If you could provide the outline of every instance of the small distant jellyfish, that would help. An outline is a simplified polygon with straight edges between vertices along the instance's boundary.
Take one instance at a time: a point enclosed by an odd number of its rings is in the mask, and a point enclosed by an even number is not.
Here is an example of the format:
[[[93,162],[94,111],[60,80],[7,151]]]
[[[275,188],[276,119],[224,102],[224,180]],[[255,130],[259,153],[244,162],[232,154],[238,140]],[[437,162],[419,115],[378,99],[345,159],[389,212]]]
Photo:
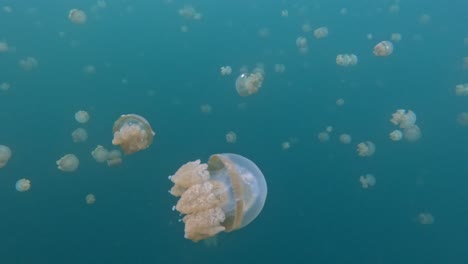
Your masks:
[[[341,8],[339,12],[341,16],[342,15],[347,15],[348,13],[348,9],[346,8]]]
[[[274,67],[275,72],[278,73],[284,73],[285,71],[285,65],[283,64],[275,64]]]
[[[236,89],[239,95],[243,97],[248,96],[249,96],[258,92],[262,85],[264,78],[264,72],[262,68],[258,67],[254,69],[252,73],[248,74],[249,73],[242,73],[236,80]]]
[[[33,57],[27,57],[25,58],[20,60],[19,63],[20,67],[24,70],[26,71],[30,71],[38,67],[38,60]]]
[[[112,150],[108,153],[107,160],[107,165],[110,167],[117,166],[121,164],[122,162],[122,155],[120,151],[118,150]]]
[[[382,57],[391,55],[393,52],[393,44],[389,41],[382,41],[380,42],[374,46],[373,53],[376,56]]]
[[[329,133],[325,131],[321,132],[320,132],[317,137],[318,137],[319,141],[321,142],[325,142],[329,141],[330,137]]]
[[[86,204],[90,205],[95,203],[96,199],[94,194],[87,194],[85,198]]]
[[[0,91],[8,91],[11,87],[12,86],[8,83],[4,82],[0,84]]]
[[[13,11],[12,7],[8,6],[3,6],[2,10],[6,13],[12,13]]]
[[[351,142],[351,136],[348,134],[341,134],[339,137],[340,142],[344,144],[350,144]]]
[[[83,128],[76,128],[72,133],[72,138],[73,142],[77,143],[84,142],[88,139],[88,135],[87,131]]]
[[[243,228],[253,221],[262,211],[267,195],[267,187],[265,179],[259,168],[251,160],[236,154],[216,154],[211,156],[207,164],[198,160],[184,164],[169,178],[174,184],[170,191],[173,196],[180,197],[174,209],[183,215],[182,221],[185,225],[185,238],[197,242],[212,237],[221,232],[230,232]]]
[[[305,37],[301,36],[296,39],[296,45],[301,53],[307,53],[308,49],[307,39]]]
[[[399,33],[393,33],[392,32],[391,37],[390,39],[394,42],[400,42],[402,38],[402,35]]]
[[[468,126],[468,113],[466,112],[462,112],[458,114],[456,120],[457,124],[461,126],[465,126],[464,127]]]
[[[10,159],[12,154],[11,150],[8,146],[2,145],[0,145],[0,168],[4,168]]]
[[[308,33],[306,32],[310,32],[312,30],[312,26],[308,23],[304,23],[301,28],[302,28],[302,31]]]
[[[372,40],[373,39],[373,35],[371,33],[367,33],[369,34],[366,34],[366,38],[369,40]]]
[[[75,113],[75,119],[78,123],[82,123],[83,124],[88,122],[90,118],[89,114],[85,111],[81,110]]]
[[[258,36],[261,38],[266,38],[270,36],[270,29],[265,27],[263,27],[259,29],[258,32]]]
[[[329,133],[333,132],[333,127],[331,126],[327,126],[325,130],[328,134]]]
[[[376,180],[374,176],[371,174],[367,174],[363,176],[360,176],[359,180],[361,184],[362,188],[367,189],[370,187],[372,187],[376,184]]]
[[[420,128],[416,125],[412,125],[407,127],[403,130],[403,138],[410,142],[414,142],[420,139],[421,135],[421,133]]]
[[[208,114],[212,112],[212,106],[209,104],[204,104],[200,106],[200,111],[203,113]]]
[[[392,117],[390,120],[393,124],[398,126],[398,124],[400,128],[405,128],[415,124],[417,118],[415,113],[411,110],[406,111],[405,109],[399,109],[394,113],[393,112]]]
[[[366,142],[362,142],[357,145],[357,151],[359,156],[366,157],[372,156],[375,152],[376,148],[374,143],[370,141],[364,141]]]
[[[3,53],[8,51],[9,49],[8,43],[4,41],[0,41],[0,53]]]
[[[222,67],[221,68],[221,75],[225,76],[226,75],[230,75],[232,72],[232,68],[229,66],[224,66]]]
[[[15,187],[18,192],[24,192],[28,191],[31,187],[31,181],[27,179],[23,178],[16,182]]]
[[[56,163],[58,167],[59,170],[66,172],[72,172],[76,170],[78,168],[79,164],[79,159],[73,154],[67,154],[63,156],[63,157],[56,161]]]
[[[287,150],[290,149],[291,145],[291,143],[287,141],[281,143],[281,147],[283,150]]]
[[[138,115],[134,114],[129,114],[123,115],[114,123],[113,129],[114,137],[112,141],[112,145],[120,145],[126,155],[129,155],[141,150],[148,148],[151,144],[153,140],[155,133],[152,129],[148,121],[144,118]]]
[[[87,20],[87,16],[85,12],[81,10],[77,9],[71,9],[69,12],[68,17],[69,19],[72,23],[82,25],[80,24],[85,24]]]
[[[338,100],[337,98],[336,105],[339,106],[343,106],[345,102],[343,98],[339,98]]]
[[[420,213],[417,218],[418,222],[423,225],[430,225],[434,223],[434,218],[432,214],[428,213]]]
[[[393,141],[400,141],[403,137],[403,133],[399,130],[396,130],[392,131],[389,135],[390,139]]]
[[[349,66],[353,66],[357,64],[358,60],[357,56],[354,54],[338,54],[336,57],[336,64],[340,66],[346,67]]]
[[[227,144],[228,143],[235,143],[237,139],[237,136],[235,132],[231,131],[229,131],[225,136]]]
[[[389,8],[389,13],[398,13],[400,10],[400,6],[397,4],[392,4]]]
[[[93,157],[98,163],[102,163],[108,160],[109,151],[107,149],[100,145],[98,145],[91,153]]]
[[[468,56],[464,57],[463,57],[462,61],[463,61],[462,65],[464,70],[467,70],[468,68]]]
[[[419,18],[419,24],[424,25],[429,23],[431,19],[431,16],[427,14],[422,14]]]
[[[181,16],[187,19],[194,20],[199,20],[202,18],[202,14],[198,12],[197,11],[194,7],[187,5],[178,11],[180,16]]]
[[[88,65],[83,68],[83,72],[84,74],[89,76],[92,75],[96,74],[96,67],[93,65]]]
[[[464,84],[459,84],[455,86],[455,92],[457,96],[468,96],[468,83],[462,83]]]
[[[314,36],[316,39],[320,39],[324,38],[328,36],[328,28],[326,27],[321,27],[315,30],[314,31]]]

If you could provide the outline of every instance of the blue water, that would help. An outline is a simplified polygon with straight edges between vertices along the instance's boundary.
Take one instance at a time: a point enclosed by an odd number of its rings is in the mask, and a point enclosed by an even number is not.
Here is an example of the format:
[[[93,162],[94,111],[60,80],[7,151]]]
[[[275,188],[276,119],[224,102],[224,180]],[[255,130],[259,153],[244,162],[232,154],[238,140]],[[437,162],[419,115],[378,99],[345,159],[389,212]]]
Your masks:
[[[9,146],[13,153],[11,160],[0,171],[0,264],[107,263],[427,263],[467,263],[468,223],[468,130],[455,121],[458,113],[468,110],[468,98],[455,96],[454,86],[468,81],[468,71],[463,69],[463,57],[468,56],[467,1],[400,1],[398,14],[389,12],[389,7],[398,2],[361,0],[357,1],[178,1],[108,1],[105,8],[95,8],[96,1],[26,1],[0,0],[0,7],[11,6],[12,12],[0,11],[0,40],[9,43],[9,51],[0,54],[0,81],[11,84],[9,91],[0,91],[0,144]],[[249,226],[235,232],[219,234],[216,243],[194,243],[185,239],[180,216],[171,210],[177,200],[168,193],[172,183],[166,178],[186,162],[197,159],[206,162],[211,154],[228,152],[240,154],[254,161],[264,174],[268,185],[268,196],[263,211]],[[156,133],[153,144],[146,150],[124,157],[122,165],[113,168],[96,162],[90,153],[98,144],[112,150],[112,124],[121,114],[137,113],[149,121]],[[423,136],[416,142],[392,142],[387,136],[395,127],[388,121],[398,108],[413,109]],[[240,68],[246,66],[251,70],[259,63],[263,64],[266,79],[258,93],[248,97],[239,97],[234,86]],[[371,53],[375,44],[390,37],[390,33],[401,33],[403,37],[389,57],[376,57]],[[81,161],[77,171],[68,174],[57,169],[55,161],[67,153],[74,153]],[[365,140],[373,141],[378,149],[373,156],[365,158],[357,156],[356,145]],[[336,54],[355,53],[360,60],[355,67],[341,67],[335,64]],[[87,24],[77,25],[67,20],[68,12],[73,7],[87,12]],[[319,40],[301,29],[305,23],[314,29],[325,25],[329,30],[328,38]],[[186,19],[177,13],[188,4],[204,15],[201,20]],[[85,143],[73,143],[70,132],[83,126],[90,136]],[[378,183],[370,189],[361,189],[359,175],[374,174]],[[17,62],[29,56],[36,58],[39,66],[31,71],[24,71]],[[32,189],[23,193],[15,191],[15,182],[21,178],[31,179]],[[295,43],[299,35],[308,38],[309,53],[301,55]],[[77,110],[87,110],[91,117],[87,124],[80,125],[73,119]],[[334,126],[329,141],[322,144],[316,136],[328,126]],[[417,219],[419,213],[431,213],[436,221],[424,226]],[[339,143],[340,133],[349,133],[353,140],[349,146]],[[236,144],[226,144],[225,135],[230,130],[237,134]],[[230,65],[234,72],[229,76],[220,76],[220,66]],[[96,73],[88,76],[82,72],[86,65],[95,65]],[[90,192],[96,196],[95,204],[87,205],[84,198]],[[276,63],[284,64],[287,70],[281,74],[273,70]],[[289,150],[283,150],[280,143],[296,138]],[[199,107],[207,103],[212,107],[211,113],[203,113]],[[418,22],[422,14],[431,16],[427,24]],[[346,101],[341,108],[334,103],[339,97]],[[268,37],[258,36],[261,29],[268,29]],[[281,10],[288,10],[289,17],[281,17]],[[348,14],[340,15],[340,8],[347,8]]]

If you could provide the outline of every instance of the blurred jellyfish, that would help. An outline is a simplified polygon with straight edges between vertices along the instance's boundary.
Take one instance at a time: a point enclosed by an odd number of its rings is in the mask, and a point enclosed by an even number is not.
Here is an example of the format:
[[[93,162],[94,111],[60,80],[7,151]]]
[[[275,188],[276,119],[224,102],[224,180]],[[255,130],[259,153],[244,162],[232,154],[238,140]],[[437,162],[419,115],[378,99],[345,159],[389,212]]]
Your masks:
[[[108,153],[107,158],[107,165],[110,167],[116,166],[121,164],[122,162],[122,155],[120,151],[118,150],[112,150]]]
[[[200,13],[194,8],[191,6],[187,5],[180,9],[179,10],[179,15],[187,19],[194,20],[199,20],[202,18],[202,14]]]
[[[416,125],[411,125],[403,129],[403,136],[406,140],[410,142],[414,142],[420,139],[421,135],[421,133],[420,128]]]
[[[357,64],[358,60],[357,56],[354,54],[338,54],[336,58],[336,64],[340,66],[346,67],[349,66],[353,66]]]
[[[382,41],[380,42],[374,46],[373,53],[376,56],[381,56],[379,57],[387,56],[391,55],[393,51],[393,44],[389,41]]]
[[[79,123],[87,123],[89,121],[90,117],[88,113],[85,111],[81,110],[75,113],[75,120]]]
[[[462,112],[457,115],[456,122],[461,126],[468,126],[468,113],[466,112]]]
[[[463,58],[463,63],[462,66],[463,64],[463,69],[466,70],[468,69],[468,56],[464,57]]]
[[[2,10],[6,13],[12,13],[13,11],[12,7],[8,6],[3,6]]]
[[[318,137],[319,141],[321,142],[325,142],[329,141],[330,137],[329,133],[325,131],[321,132],[320,132],[317,137]]]
[[[228,143],[235,143],[237,139],[237,136],[235,132],[231,131],[229,131],[225,136],[227,144]]]
[[[281,16],[284,17],[288,17],[289,13],[288,10],[282,10],[281,12]]]
[[[422,14],[419,18],[419,24],[424,25],[429,23],[431,19],[431,16],[427,14]]]
[[[468,83],[462,83],[464,84],[460,84],[456,85],[455,90],[456,95],[459,96],[468,96]]]
[[[221,232],[230,232],[243,228],[253,221],[262,211],[267,195],[267,186],[263,174],[253,162],[242,156],[235,154],[217,154],[211,156],[208,163],[201,164],[199,160],[187,163],[180,167],[175,174],[169,177],[174,184],[170,191],[173,196],[180,197],[175,207],[178,212],[185,215],[182,220],[185,225],[185,238],[196,242],[216,235]]]
[[[38,61],[33,57],[27,57],[25,58],[20,60],[19,63],[20,67],[24,70],[26,71],[30,71],[38,67]]]
[[[249,96],[258,92],[262,85],[264,78],[264,72],[262,68],[258,67],[256,68],[255,68],[251,74],[246,73],[242,73],[236,80],[236,89],[239,95],[245,97],[245,96]]]
[[[65,172],[72,172],[76,170],[78,168],[79,164],[79,159],[73,154],[67,154],[63,156],[63,157],[56,161],[57,166],[58,164],[58,169]]]
[[[339,12],[341,16],[342,14],[343,16],[348,14],[348,9],[346,8],[341,8]]]
[[[285,71],[285,65],[283,64],[275,64],[274,67],[275,72],[278,73],[284,73]]]
[[[15,185],[16,190],[20,192],[24,192],[28,191],[31,187],[31,181],[27,179],[23,178],[19,180],[18,180]]]
[[[307,39],[305,37],[301,36],[296,39],[296,45],[301,53],[307,53],[308,49]]]
[[[221,75],[230,75],[232,72],[232,68],[229,66],[224,66],[222,67],[221,68]]]
[[[261,38],[265,38],[269,37],[270,33],[270,29],[265,27],[263,27],[259,29],[258,32],[258,36]]]
[[[9,46],[8,46],[7,42],[3,41],[0,41],[0,53],[7,52],[9,50]]]
[[[329,133],[333,132],[333,127],[331,126],[327,126],[325,129],[326,132]]]
[[[366,189],[370,187],[372,187],[376,184],[376,180],[374,176],[371,174],[367,174],[363,176],[360,176],[359,180],[361,184],[362,188]]]
[[[109,151],[102,146],[100,145],[98,145],[91,153],[93,157],[97,162],[102,163],[108,160]]]
[[[303,32],[307,32],[306,33],[311,31],[312,30],[312,26],[308,23],[304,23],[301,28]]]
[[[402,38],[402,35],[399,33],[393,33],[392,32],[391,37],[390,39],[394,42],[400,42]]]
[[[96,67],[93,65],[88,65],[83,68],[83,72],[84,74],[89,76],[92,75],[96,74]]]
[[[350,144],[352,139],[351,140],[351,136],[348,134],[341,134],[339,137],[340,142],[344,144]]]
[[[283,150],[287,150],[290,149],[291,145],[291,143],[287,141],[281,143],[281,147]]]
[[[328,36],[328,28],[326,27],[321,27],[315,30],[314,31],[314,36],[316,39],[320,39],[324,38]]]
[[[338,100],[337,98],[336,105],[339,106],[343,106],[345,102],[343,98],[339,98]]]
[[[150,125],[148,121],[144,118],[138,115],[134,114],[128,114],[126,115],[122,115],[114,124],[113,129],[114,137],[112,141],[112,145],[120,145],[126,155],[129,155],[138,151],[143,150],[147,148],[152,144],[153,138],[155,134]]]
[[[366,36],[366,37],[368,40],[372,40],[373,39],[373,35],[370,33],[369,32]]]
[[[414,112],[410,110],[406,111],[405,109],[398,109],[394,114],[393,112],[392,117],[390,120],[393,124],[398,126],[398,124],[400,128],[405,128],[415,124],[416,120],[416,116]]]
[[[359,156],[366,157],[372,156],[375,152],[376,148],[374,143],[370,141],[365,141],[367,142],[362,142],[357,145],[357,151]]]
[[[87,131],[83,128],[77,128],[72,132],[72,136],[73,142],[78,143],[87,141],[88,135]]]
[[[75,24],[85,24],[87,20],[87,16],[85,12],[81,10],[77,9],[71,9],[69,12],[68,17],[71,22]]]
[[[209,104],[204,104],[200,106],[200,111],[203,113],[208,114],[212,112],[212,106]]]
[[[90,205],[95,203],[96,199],[94,194],[87,194],[85,198],[86,202],[86,204]]]
[[[403,133],[399,130],[396,130],[392,131],[389,135],[390,139],[394,141],[400,141],[402,139],[403,135]]]
[[[432,214],[428,213],[420,213],[417,218],[418,222],[423,225],[430,225],[434,223],[434,218]]]
[[[8,83],[4,82],[0,84],[0,91],[8,91],[11,87],[12,86]]]
[[[0,168],[1,168],[5,167],[11,157],[12,153],[10,148],[9,147],[4,145],[0,145]]]
[[[390,5],[389,9],[389,13],[398,13],[400,9],[400,6],[396,3],[391,5]]]

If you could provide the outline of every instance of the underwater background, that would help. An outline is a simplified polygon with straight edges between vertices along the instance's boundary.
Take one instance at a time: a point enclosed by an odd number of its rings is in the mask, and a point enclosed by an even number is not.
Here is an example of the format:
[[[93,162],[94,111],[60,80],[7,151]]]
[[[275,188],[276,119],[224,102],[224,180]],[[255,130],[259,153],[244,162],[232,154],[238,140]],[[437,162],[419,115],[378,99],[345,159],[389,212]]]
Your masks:
[[[148,0],[122,1],[14,1],[0,0],[0,41],[8,42],[9,50],[0,54],[0,83],[7,82],[11,88],[0,92],[0,144],[11,148],[12,156],[7,165],[0,169],[0,263],[207,263],[468,263],[468,127],[457,121],[457,114],[468,110],[468,98],[455,96],[455,85],[468,82],[468,70],[464,69],[463,57],[468,56],[467,0],[441,1],[404,0],[314,1]],[[239,230],[218,235],[215,240],[195,243],[184,238],[184,227],[179,214],[170,208],[178,201],[167,192],[172,185],[168,178],[185,162],[200,159],[204,162],[215,153],[236,153],[251,159],[264,173],[269,193],[262,212],[251,224]],[[124,157],[121,165],[113,167],[95,161],[90,153],[98,144],[112,150],[112,125],[122,114],[139,114],[148,120],[156,134],[153,143],[148,149]],[[396,128],[389,120],[397,109],[410,109],[415,112],[422,135],[417,142],[391,142],[388,134]],[[265,70],[264,81],[258,93],[242,98],[236,91],[235,82],[243,66],[251,70],[260,63]],[[374,46],[397,32],[403,36],[388,57],[375,57],[372,52]],[[79,169],[70,173],[57,170],[56,160],[69,152],[80,159]],[[356,152],[356,144],[369,140],[375,143],[376,151],[372,157],[360,157]],[[345,53],[357,54],[359,60],[356,66],[341,67],[336,64],[336,55]],[[68,18],[69,9],[82,9],[87,15],[86,24],[74,24]],[[79,126],[85,128],[90,136],[85,143],[73,143],[70,133]],[[376,185],[366,189],[361,187],[358,177],[369,173],[376,177]],[[31,190],[19,193],[14,185],[21,177],[31,180]],[[91,120],[85,124],[76,123],[73,115],[80,110],[88,111]],[[190,6],[202,14],[201,19],[186,18],[179,11]],[[18,62],[30,56],[38,61],[37,67],[26,71]],[[308,53],[299,52],[295,41],[300,35],[308,39]],[[323,39],[314,39],[313,30],[322,26],[329,28],[329,35]],[[334,127],[329,140],[323,143],[316,136],[328,126]],[[429,212],[435,220],[424,225],[417,216]],[[351,145],[342,144],[338,138],[342,132],[352,136]],[[237,142],[227,143],[224,135],[230,131],[237,133]],[[232,75],[221,75],[220,66],[232,66]],[[95,204],[87,204],[85,198],[90,192],[96,196]],[[275,64],[284,64],[285,72],[275,72]],[[88,65],[95,67],[95,72],[87,73],[82,70]],[[344,106],[335,104],[338,98],[344,99]],[[290,148],[281,147],[283,142],[290,142]],[[200,109],[208,104],[211,112]]]

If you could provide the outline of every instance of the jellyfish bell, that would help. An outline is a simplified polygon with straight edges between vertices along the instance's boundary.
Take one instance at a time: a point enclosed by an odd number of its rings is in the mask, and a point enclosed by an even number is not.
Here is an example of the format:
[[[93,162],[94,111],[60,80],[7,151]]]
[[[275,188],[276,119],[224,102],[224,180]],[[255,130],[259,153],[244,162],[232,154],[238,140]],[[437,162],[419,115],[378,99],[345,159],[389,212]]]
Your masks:
[[[31,187],[31,181],[27,179],[23,178],[23,179],[18,180],[15,185],[16,190],[20,192],[24,192],[28,191]]]
[[[362,142],[357,145],[357,151],[359,156],[361,156],[365,157],[372,156],[375,152],[376,148],[374,143],[370,141],[365,141],[367,142]]]
[[[250,74],[246,73],[242,73],[236,80],[235,86],[238,93],[241,97],[249,96],[258,92],[258,91],[262,85],[264,77],[264,73],[262,69],[258,68],[257,68]]]
[[[87,204],[90,205],[95,203],[96,199],[94,194],[87,194],[85,198]]]
[[[348,134],[341,134],[339,137],[340,142],[344,144],[350,144],[352,139],[351,140],[351,136]]]
[[[71,22],[75,24],[85,24],[87,20],[87,16],[85,12],[81,10],[77,9],[71,9],[69,12],[68,17]]]
[[[373,53],[376,56],[382,57],[391,55],[393,51],[393,46],[392,42],[388,41],[382,41],[380,42],[374,46]]]
[[[9,147],[4,145],[0,145],[0,168],[1,168],[5,167],[11,157],[12,153],[10,148]]]
[[[79,159],[73,154],[66,154],[58,160],[56,162],[57,165],[59,170],[66,172],[72,172],[76,170],[78,168],[79,164]]]
[[[421,133],[420,128],[416,125],[413,125],[406,127],[403,132],[403,136],[406,140],[410,142],[414,142],[420,139],[421,135]]]
[[[195,242],[212,237],[221,232],[230,232],[243,228],[254,220],[262,211],[267,195],[267,187],[265,179],[259,168],[251,161],[243,156],[228,153],[212,155],[207,163],[202,163],[198,160],[184,164],[170,179],[175,184],[170,191],[172,195],[180,198],[175,207],[177,211],[184,215],[182,220],[185,224],[185,237]]]
[[[403,137],[403,133],[399,130],[396,130],[392,131],[389,135],[390,139],[393,141],[400,141]]]
[[[72,138],[73,142],[78,143],[87,141],[88,135],[87,131],[83,128],[76,128],[72,133]]]
[[[148,148],[151,144],[153,140],[155,133],[152,129],[148,121],[144,118],[138,115],[134,114],[128,114],[126,115],[122,115],[114,124],[113,129],[114,137],[112,141],[112,145],[119,145],[127,156],[141,150]]]
[[[81,110],[75,113],[75,119],[78,123],[82,123],[83,124],[88,122],[90,118],[89,114],[85,111]]]
[[[98,145],[91,153],[93,157],[98,163],[102,163],[108,160],[109,152],[107,149],[100,145]]]

